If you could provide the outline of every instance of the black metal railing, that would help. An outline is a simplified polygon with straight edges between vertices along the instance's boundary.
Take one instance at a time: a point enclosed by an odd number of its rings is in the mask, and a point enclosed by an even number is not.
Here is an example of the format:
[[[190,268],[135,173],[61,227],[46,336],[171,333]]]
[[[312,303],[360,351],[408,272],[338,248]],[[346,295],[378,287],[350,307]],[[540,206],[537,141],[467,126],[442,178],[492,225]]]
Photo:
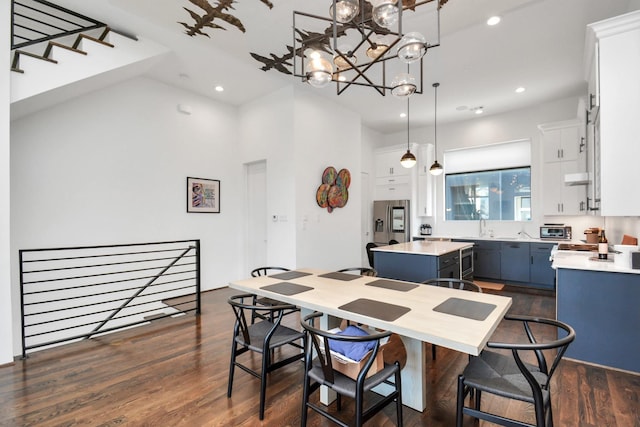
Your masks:
[[[189,312],[200,313],[200,240],[185,240],[179,241],[41,249],[19,250],[22,327],[22,354],[25,358],[28,351],[57,344],[91,337],[97,335],[147,323],[152,320],[180,315]]]
[[[44,0],[12,0],[12,7],[11,38],[12,50],[53,39],[99,28],[106,27],[104,23],[59,6]]]

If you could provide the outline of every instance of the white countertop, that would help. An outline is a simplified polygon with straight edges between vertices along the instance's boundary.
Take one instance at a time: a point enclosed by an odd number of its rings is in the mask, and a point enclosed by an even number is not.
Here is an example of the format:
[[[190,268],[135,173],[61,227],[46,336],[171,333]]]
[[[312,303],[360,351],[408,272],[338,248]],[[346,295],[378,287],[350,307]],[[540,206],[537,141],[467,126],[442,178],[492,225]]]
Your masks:
[[[534,238],[525,237],[497,236],[492,237],[488,236],[479,237],[477,236],[452,236],[430,235],[416,235],[413,237],[437,240],[439,239],[444,240],[481,240],[485,241],[508,242],[514,241],[519,242],[548,243],[552,244],[565,243],[575,243],[575,241],[567,240],[557,240]],[[584,243],[580,241],[576,241],[579,243]]]
[[[616,255],[609,253],[609,261],[599,261],[589,259],[593,257],[597,258],[597,252],[561,251],[554,251],[553,256],[553,262],[552,266],[555,270],[559,268],[609,272],[621,273],[640,274],[640,269],[635,269],[627,268],[617,265],[613,261]]]
[[[439,241],[428,241],[416,241],[400,243],[392,245],[372,248],[372,251],[402,253],[422,255],[433,256],[439,256],[473,246],[473,243],[461,242]]]

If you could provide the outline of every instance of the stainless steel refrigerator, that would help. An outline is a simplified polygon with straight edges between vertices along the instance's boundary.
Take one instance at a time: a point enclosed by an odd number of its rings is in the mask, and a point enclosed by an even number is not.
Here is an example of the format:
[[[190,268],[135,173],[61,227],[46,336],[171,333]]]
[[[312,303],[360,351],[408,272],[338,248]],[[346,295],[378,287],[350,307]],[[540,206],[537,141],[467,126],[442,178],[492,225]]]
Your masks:
[[[374,235],[374,243],[381,245],[388,245],[390,240],[395,240],[399,242],[406,242],[410,241],[410,200],[386,200],[384,201],[374,201],[373,213]]]

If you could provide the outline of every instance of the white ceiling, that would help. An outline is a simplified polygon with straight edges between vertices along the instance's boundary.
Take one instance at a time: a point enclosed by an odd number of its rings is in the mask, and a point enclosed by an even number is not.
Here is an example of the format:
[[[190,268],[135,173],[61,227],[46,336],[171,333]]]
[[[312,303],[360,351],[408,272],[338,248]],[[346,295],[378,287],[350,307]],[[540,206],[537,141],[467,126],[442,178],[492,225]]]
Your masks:
[[[638,0],[449,0],[441,9],[441,45],[429,51],[425,61],[425,93],[411,97],[411,127],[425,126],[433,122],[433,81],[441,82],[438,94],[438,122],[473,119],[470,108],[483,106],[487,115],[535,105],[545,101],[581,94],[586,90],[583,73],[585,26],[589,23],[638,9]],[[326,16],[331,0],[271,0],[273,8],[269,9],[262,0],[236,0],[230,13],[239,18],[247,29],[244,34],[232,25],[222,24],[225,30],[208,28],[203,31],[210,36],[187,36],[181,22],[193,23],[185,7],[201,15],[205,12],[189,0],[51,0],[57,4],[106,23],[119,30],[156,41],[170,48],[173,52],[165,62],[148,72],[148,76],[237,106],[287,85],[297,85],[304,90],[312,90],[360,113],[366,125],[385,134],[406,129],[406,121],[398,115],[406,109],[406,103],[388,95],[383,97],[371,88],[351,87],[338,97],[333,85],[323,89],[314,89],[292,77],[273,70],[265,72],[258,69],[263,65],[249,56],[252,52],[268,57],[271,52],[281,56],[292,43],[292,15],[293,9]],[[405,33],[410,24],[417,25],[431,5],[425,5],[405,14]],[[486,18],[499,14],[503,21],[493,28],[485,24]],[[214,91],[214,85],[223,85],[226,91],[219,93]],[[513,92],[520,85],[527,90],[519,95]],[[217,0],[208,0],[214,6]]]

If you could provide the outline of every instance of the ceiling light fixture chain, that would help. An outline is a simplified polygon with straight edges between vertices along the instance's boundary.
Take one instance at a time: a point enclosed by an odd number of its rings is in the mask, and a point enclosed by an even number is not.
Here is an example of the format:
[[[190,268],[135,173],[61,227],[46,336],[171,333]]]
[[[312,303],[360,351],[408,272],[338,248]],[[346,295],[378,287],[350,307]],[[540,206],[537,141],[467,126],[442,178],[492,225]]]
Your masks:
[[[427,50],[440,45],[440,24],[439,13],[441,6],[448,0],[436,1],[434,28],[437,35],[430,40],[416,31],[403,33],[403,13],[435,1],[395,0],[331,0],[328,16],[320,16],[294,10],[293,52],[294,52],[293,74],[314,87],[326,87],[331,81],[335,83],[338,96],[351,86],[370,86],[383,96],[389,91],[397,98],[404,99],[415,93],[422,93],[423,73],[423,59]],[[419,64],[419,78],[403,71],[395,73],[399,65]],[[395,76],[389,85],[386,79],[388,66]]]

